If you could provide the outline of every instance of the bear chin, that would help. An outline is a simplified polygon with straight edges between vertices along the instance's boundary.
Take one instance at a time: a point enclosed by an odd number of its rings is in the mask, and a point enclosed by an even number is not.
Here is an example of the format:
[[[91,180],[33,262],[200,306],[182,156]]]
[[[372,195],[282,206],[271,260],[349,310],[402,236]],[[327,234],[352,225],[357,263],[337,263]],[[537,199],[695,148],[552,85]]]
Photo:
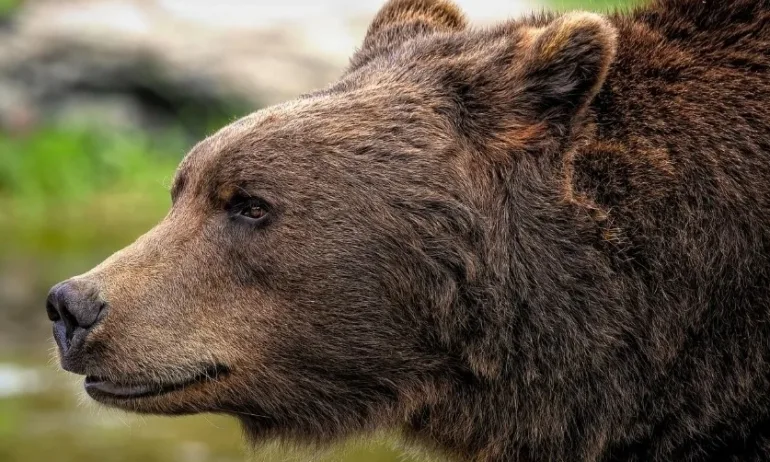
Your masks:
[[[230,375],[230,369],[222,365],[215,365],[201,368],[199,372],[164,382],[145,380],[116,380],[94,375],[87,375],[84,381],[84,388],[89,397],[98,402],[105,405],[135,412],[161,414],[191,414],[201,412],[202,402],[206,400],[207,396],[211,396],[214,388],[221,385]]]

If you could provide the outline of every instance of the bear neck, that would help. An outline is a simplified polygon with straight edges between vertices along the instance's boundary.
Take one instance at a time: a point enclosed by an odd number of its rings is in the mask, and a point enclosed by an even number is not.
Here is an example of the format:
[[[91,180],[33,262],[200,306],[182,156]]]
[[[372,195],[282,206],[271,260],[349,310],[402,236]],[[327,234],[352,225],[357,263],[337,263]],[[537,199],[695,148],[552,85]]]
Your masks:
[[[488,295],[457,304],[462,319],[469,312],[488,327],[462,338],[460,364],[438,398],[410,416],[408,434],[468,461],[501,461],[578,460],[582,461],[765,460],[770,456],[770,378],[760,370],[767,362],[767,351],[755,345],[770,345],[770,327],[750,321],[753,316],[766,317],[770,297],[767,253],[742,255],[740,248],[767,248],[763,229],[770,229],[770,219],[760,222],[743,217],[726,201],[698,209],[691,206],[721,193],[696,189],[682,177],[717,178],[720,166],[712,163],[704,172],[705,159],[718,158],[718,133],[713,140],[697,140],[699,146],[714,146],[714,151],[690,158],[692,136],[705,137],[713,125],[704,128],[702,120],[714,117],[713,109],[704,105],[677,122],[676,135],[660,129],[671,116],[642,86],[631,86],[633,68],[622,63],[612,73],[571,139],[541,156],[522,156],[495,176],[503,178],[504,208],[488,241],[507,243],[504,249],[488,244],[478,257],[487,270],[487,279],[467,282],[462,292]],[[735,150],[756,151],[751,139],[752,127],[735,127],[736,132],[746,131]],[[738,229],[756,230],[751,242],[735,243]],[[746,265],[731,283],[721,275],[730,274],[736,258]],[[736,225],[713,229],[714,212]],[[746,180],[761,192],[765,178],[758,174]],[[710,258],[707,249],[726,249],[733,254]],[[713,234],[696,233],[692,223],[700,223]],[[645,113],[646,121],[635,121],[634,113]],[[640,57],[619,56],[623,60],[645,61]],[[745,287],[762,287],[749,294]],[[725,99],[736,96],[720,90]],[[636,108],[619,101],[635,101]]]

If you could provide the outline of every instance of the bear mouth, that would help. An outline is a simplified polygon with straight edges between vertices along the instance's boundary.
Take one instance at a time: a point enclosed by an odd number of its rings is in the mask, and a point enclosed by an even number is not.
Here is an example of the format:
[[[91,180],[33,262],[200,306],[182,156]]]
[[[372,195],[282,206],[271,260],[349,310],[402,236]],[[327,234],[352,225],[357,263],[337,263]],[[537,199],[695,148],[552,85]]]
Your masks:
[[[89,396],[97,400],[101,399],[113,399],[122,400],[155,397],[178,391],[197,384],[216,381],[229,374],[229,370],[226,366],[217,365],[206,368],[188,378],[172,382],[118,382],[99,376],[89,375],[85,377],[84,387]]]

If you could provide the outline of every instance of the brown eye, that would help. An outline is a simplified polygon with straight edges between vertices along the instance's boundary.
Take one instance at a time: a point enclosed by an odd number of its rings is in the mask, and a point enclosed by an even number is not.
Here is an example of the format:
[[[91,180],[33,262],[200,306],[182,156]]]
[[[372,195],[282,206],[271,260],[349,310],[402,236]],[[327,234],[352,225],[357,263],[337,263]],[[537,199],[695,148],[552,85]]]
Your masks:
[[[261,224],[269,218],[270,212],[270,208],[265,202],[258,198],[252,197],[241,197],[234,197],[226,207],[228,213],[231,218],[238,219],[255,224]]]
[[[239,214],[244,217],[254,220],[259,220],[264,218],[267,214],[267,210],[262,205],[258,204],[247,204],[240,210]]]

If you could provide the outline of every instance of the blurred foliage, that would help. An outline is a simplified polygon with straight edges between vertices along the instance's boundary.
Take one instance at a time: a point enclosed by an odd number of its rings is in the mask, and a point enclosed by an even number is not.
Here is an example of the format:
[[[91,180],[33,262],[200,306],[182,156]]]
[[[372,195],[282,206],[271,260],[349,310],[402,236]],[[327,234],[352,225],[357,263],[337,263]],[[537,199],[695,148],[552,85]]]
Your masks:
[[[617,10],[625,10],[644,3],[650,0],[551,0],[546,3],[554,9],[565,11],[574,10],[589,10],[599,12],[609,12]]]
[[[21,5],[21,0],[0,0],[0,18],[7,16],[13,12],[17,8]]]
[[[146,226],[160,218],[168,204],[168,190],[176,165],[188,147],[183,134],[171,132],[152,137],[145,133],[133,132],[116,133],[93,128],[49,127],[28,134],[14,135],[0,134],[0,228],[5,238],[0,246],[13,244],[13,251],[37,254],[66,249],[70,251],[92,251],[95,243],[118,239],[142,226]]]

